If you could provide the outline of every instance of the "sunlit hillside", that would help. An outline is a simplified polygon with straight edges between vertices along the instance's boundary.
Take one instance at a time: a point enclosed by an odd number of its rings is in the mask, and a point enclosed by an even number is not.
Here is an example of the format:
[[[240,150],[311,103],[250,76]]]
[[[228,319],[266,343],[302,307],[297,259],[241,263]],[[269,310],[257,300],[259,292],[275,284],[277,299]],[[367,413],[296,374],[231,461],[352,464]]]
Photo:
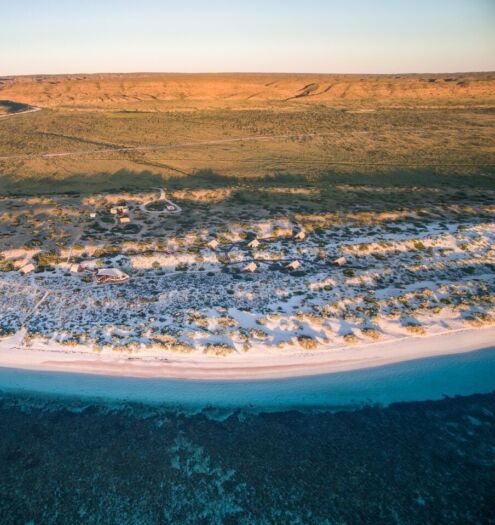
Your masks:
[[[417,105],[486,105],[495,101],[495,73],[427,75],[318,75],[274,74],[142,74],[115,74],[44,76],[29,76],[4,79],[1,93],[4,98],[49,108],[92,109],[120,109],[150,111],[228,107],[254,107],[274,104],[279,108],[295,109],[301,105],[322,104],[333,107],[358,106],[383,106],[387,107]]]

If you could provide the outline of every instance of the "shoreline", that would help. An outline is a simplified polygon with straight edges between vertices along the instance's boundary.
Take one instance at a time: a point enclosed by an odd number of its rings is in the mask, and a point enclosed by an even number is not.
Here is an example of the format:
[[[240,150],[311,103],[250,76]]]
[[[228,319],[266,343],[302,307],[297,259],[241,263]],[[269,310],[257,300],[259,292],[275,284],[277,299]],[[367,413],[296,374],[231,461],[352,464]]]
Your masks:
[[[128,378],[155,379],[170,379],[198,381],[232,381],[269,380],[322,375],[367,369],[425,358],[459,354],[495,347],[495,326],[470,329],[462,329],[422,336],[413,336],[390,340],[314,351],[281,353],[277,354],[272,351],[250,353],[225,357],[215,357],[199,355],[185,355],[137,356],[113,353],[78,352],[70,349],[50,348],[32,349],[15,347],[20,334],[0,341],[0,368],[44,372],[59,372]]]

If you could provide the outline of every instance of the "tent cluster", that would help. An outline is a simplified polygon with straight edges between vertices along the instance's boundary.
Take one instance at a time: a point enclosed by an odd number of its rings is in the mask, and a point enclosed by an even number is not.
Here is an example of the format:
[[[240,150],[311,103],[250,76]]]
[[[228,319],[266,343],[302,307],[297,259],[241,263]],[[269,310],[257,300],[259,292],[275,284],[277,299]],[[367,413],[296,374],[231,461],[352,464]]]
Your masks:
[[[248,264],[242,269],[243,272],[250,273],[255,272],[258,268],[258,264],[253,261]],[[301,266],[301,261],[295,260],[286,265],[285,268],[291,271],[297,271]],[[293,238],[299,241],[303,241],[306,237],[306,233],[303,228],[300,228],[296,234],[295,234]],[[247,247],[253,249],[258,248],[261,244],[259,240],[255,237],[247,243]],[[212,250],[216,250],[220,244],[217,239],[213,238],[205,245]],[[340,257],[332,261],[334,265],[342,266],[346,263],[346,259],[344,257]]]

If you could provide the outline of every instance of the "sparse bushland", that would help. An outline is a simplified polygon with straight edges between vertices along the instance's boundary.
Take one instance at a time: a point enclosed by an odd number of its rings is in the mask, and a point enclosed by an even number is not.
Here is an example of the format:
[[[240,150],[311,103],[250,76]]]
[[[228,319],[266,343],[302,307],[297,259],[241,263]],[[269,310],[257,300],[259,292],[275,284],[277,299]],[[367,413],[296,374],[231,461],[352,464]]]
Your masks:
[[[371,327],[366,327],[361,329],[361,333],[365,336],[369,338],[374,341],[381,339],[382,335],[381,335],[380,331],[375,328]]]
[[[356,335],[354,333],[350,332],[343,334],[343,340],[348,344],[356,344],[358,343],[358,339]]]
[[[226,356],[236,351],[232,346],[225,343],[208,343],[205,347],[203,351],[204,354],[209,355],[217,356],[221,357]]]
[[[306,350],[313,350],[317,348],[318,346],[318,341],[314,338],[310,336],[305,335],[301,335],[297,337],[297,340],[299,345]]]
[[[16,119],[2,119],[0,127],[0,193],[47,194],[68,191],[87,194],[107,190],[147,190],[164,184],[182,192],[184,199],[197,190],[223,191],[219,198],[240,207],[258,203],[261,189],[265,193],[265,208],[273,211],[290,198],[296,212],[319,208],[334,183],[367,184],[399,183],[413,186],[451,184],[469,188],[473,181],[486,187],[493,185],[494,170],[493,117],[495,78],[487,75],[474,75],[469,87],[441,82],[432,85],[417,77],[390,79],[364,76],[358,83],[362,97],[335,97],[331,89],[314,97],[293,98],[275,95],[284,83],[279,79],[276,92],[246,101],[237,97],[217,97],[207,102],[208,91],[201,90],[201,100],[197,99],[201,78],[191,82],[195,111],[183,111],[183,101],[178,99],[131,99],[115,94],[104,102],[101,93],[93,99],[95,84],[90,80],[58,79],[56,85],[46,78],[37,83],[23,77],[9,87],[9,98],[17,95],[24,101],[36,101],[44,110]],[[394,82],[404,90],[397,100],[380,98]],[[226,82],[237,93],[236,83],[243,83],[243,77],[219,78],[208,89]],[[63,102],[67,94],[61,87],[66,82],[71,86],[72,98]],[[101,80],[111,93],[115,88],[114,79]],[[287,190],[271,189],[270,179],[275,179]],[[364,104],[376,110],[368,113],[354,112]],[[137,89],[150,90],[149,85],[135,78]],[[425,208],[417,212],[417,218],[428,216],[431,210]],[[51,89],[58,93],[56,98],[44,98]],[[286,89],[293,90],[295,85],[290,80]],[[54,153],[69,154],[55,157],[46,156]],[[227,137],[239,142],[222,142]],[[395,97],[402,91],[394,87]],[[48,91],[37,91],[44,85]]]

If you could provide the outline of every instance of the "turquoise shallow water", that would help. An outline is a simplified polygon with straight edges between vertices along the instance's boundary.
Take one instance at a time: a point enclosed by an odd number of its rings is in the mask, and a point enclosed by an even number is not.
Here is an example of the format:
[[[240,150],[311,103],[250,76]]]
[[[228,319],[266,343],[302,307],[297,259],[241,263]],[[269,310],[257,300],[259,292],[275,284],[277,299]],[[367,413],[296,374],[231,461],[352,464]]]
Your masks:
[[[390,365],[353,371],[287,379],[243,381],[197,381],[162,379],[144,379],[68,373],[36,372],[14,369],[0,369],[0,390],[10,392],[27,392],[76,397],[99,398],[114,401],[131,401],[191,408],[217,407],[226,408],[249,408],[267,410],[277,410],[295,408],[323,408],[374,403],[386,405],[393,402],[408,401],[435,400],[447,396],[487,393],[495,390],[495,347],[472,352],[409,361]]]

